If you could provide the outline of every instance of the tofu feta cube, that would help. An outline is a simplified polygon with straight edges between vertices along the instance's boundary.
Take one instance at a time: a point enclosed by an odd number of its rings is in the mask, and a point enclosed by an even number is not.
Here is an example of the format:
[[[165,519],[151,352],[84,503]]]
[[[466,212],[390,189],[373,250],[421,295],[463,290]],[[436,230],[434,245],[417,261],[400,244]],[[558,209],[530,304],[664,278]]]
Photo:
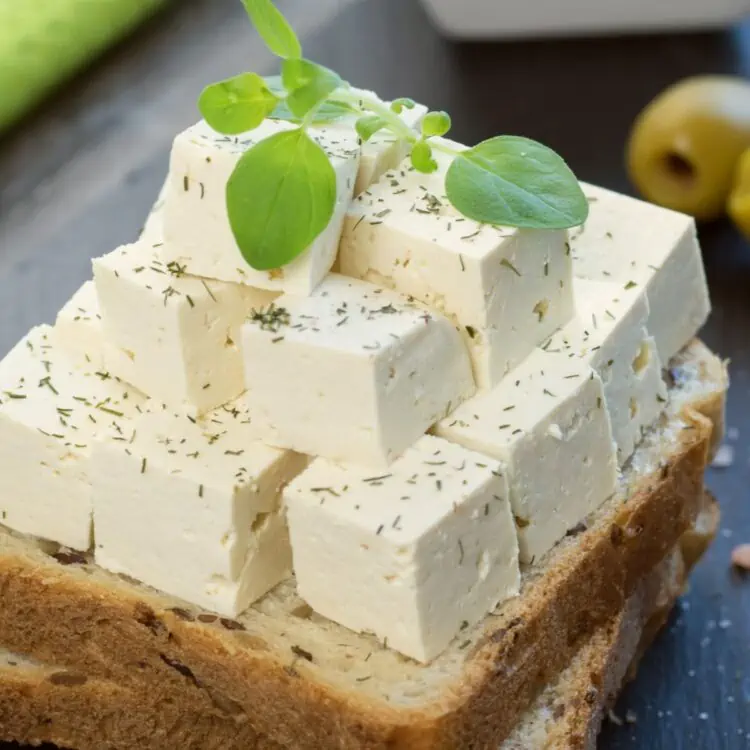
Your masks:
[[[655,344],[646,327],[649,316],[647,297],[643,288],[620,283],[590,281],[576,278],[574,285],[578,313],[576,319],[551,337],[541,348],[562,363],[567,359],[575,357],[594,369],[602,379],[605,401],[612,425],[614,439],[618,447],[618,462],[620,466],[631,456],[645,429],[655,421],[664,409],[667,401],[667,389],[662,377],[662,365]]]
[[[358,168],[360,150],[356,134],[352,129],[321,128],[311,132],[327,153],[335,170],[337,182],[337,203],[329,225],[303,254],[286,266],[268,271],[258,271],[249,266],[242,256],[232,233],[226,207],[226,185],[238,161],[249,148],[271,135],[294,127],[287,122],[267,120],[258,128],[240,137],[223,136],[212,130],[205,122],[200,122],[176,137],[172,151],[168,193],[164,217],[165,244],[161,251],[163,260],[189,266],[191,273],[199,276],[250,285],[258,288],[307,294],[313,290],[331,268],[335,260],[344,216],[352,196]]]
[[[353,630],[372,633],[393,649],[425,663],[438,656],[461,630],[479,621],[502,601],[518,594],[520,582],[517,541],[508,498],[507,481],[497,462],[432,436],[424,436],[390,467],[388,473],[373,476],[363,469],[318,458],[283,492],[288,514],[298,592],[316,612]]]
[[[148,395],[175,408],[204,413],[237,398],[244,389],[242,357],[239,351],[239,331],[241,325],[254,308],[263,306],[274,298],[275,294],[245,286],[187,276],[188,268],[174,261],[166,263],[159,256],[156,249],[144,243],[124,246],[93,262],[96,286],[106,338],[118,349],[119,356],[110,360],[105,349],[106,366],[116,375],[126,379]],[[126,370],[121,367],[123,353],[129,361]]]
[[[390,287],[416,299],[457,322],[472,356],[475,380],[480,388],[489,390],[552,332],[573,318],[572,265],[565,243],[567,235],[560,231],[523,230],[482,225],[464,218],[450,205],[444,194],[444,179],[451,157],[437,153],[438,171],[431,175],[421,174],[404,165],[387,173],[354,201],[346,217],[339,255],[339,269],[344,274]]]
[[[665,363],[693,338],[706,320],[710,311],[709,294],[694,222],[691,217],[584,183],[583,187],[591,202],[589,218],[584,226],[570,232],[574,275],[588,279],[637,284],[646,288],[650,309],[648,329],[655,339],[660,358]]]
[[[566,361],[537,349],[493,390],[470,399],[437,425],[436,432],[439,436],[500,461],[505,465],[509,482],[511,503],[518,530],[521,562],[536,562],[570,530],[615,492],[617,476],[616,453],[601,380],[593,370],[577,358]]]
[[[92,539],[92,511],[91,464],[92,444],[100,432],[107,429],[130,435],[129,419],[137,415],[146,398],[102,371],[78,369],[56,343],[51,327],[41,326],[31,330],[0,363],[0,451],[5,469],[0,474],[0,523],[18,531],[54,541],[76,550],[88,550]]]
[[[306,466],[307,458],[261,445],[249,439],[247,414],[233,405],[217,410],[201,421],[163,409],[142,415],[124,442],[116,435],[99,441],[94,448],[94,509],[97,563],[109,570],[131,576],[158,589],[224,615],[234,617],[291,573],[291,555],[286,524],[280,505],[280,488]]]
[[[429,313],[400,295],[364,282],[331,273],[310,297],[282,295],[272,307],[255,316],[242,328],[242,346],[245,359],[246,399],[257,439],[263,442],[309,454],[381,468],[399,456],[433,424],[475,391],[470,364],[459,334],[447,318]]]
[[[361,146],[361,154],[359,168],[354,189],[354,195],[358,195],[379,179],[387,171],[396,168],[406,157],[408,153],[408,145],[405,140],[399,138],[389,131],[380,131]],[[400,115],[405,124],[412,128],[418,128],[427,111],[426,106],[416,103],[412,109],[404,109]],[[351,115],[332,123],[332,127],[353,129],[359,115]],[[379,97],[373,92],[352,87],[351,91],[376,100],[381,101]],[[391,106],[386,101],[386,106]]]
[[[105,339],[95,284],[91,281],[86,281],[58,313],[53,333],[55,343],[76,363],[85,368],[106,371],[110,364],[118,377],[126,382],[133,382],[133,361],[123,352]]]
[[[140,235],[139,240],[151,244],[159,243],[163,241],[164,208],[166,203],[169,186],[169,181],[167,179],[161,188],[156,201],[150,211]]]

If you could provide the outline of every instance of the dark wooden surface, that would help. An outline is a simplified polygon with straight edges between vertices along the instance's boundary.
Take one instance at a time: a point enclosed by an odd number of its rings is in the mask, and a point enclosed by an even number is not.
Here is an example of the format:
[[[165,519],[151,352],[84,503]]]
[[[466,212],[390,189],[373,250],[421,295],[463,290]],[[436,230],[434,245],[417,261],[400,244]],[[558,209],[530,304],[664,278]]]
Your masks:
[[[34,323],[53,320],[54,312],[90,273],[88,259],[134,237],[164,175],[171,135],[196,117],[193,101],[202,84],[247,68],[270,71],[272,62],[246,30],[233,0],[185,0],[71,86],[0,145],[0,349],[2,353]],[[622,165],[623,145],[633,116],[662,88],[682,76],[710,72],[747,74],[750,66],[750,28],[739,27],[727,33],[534,43],[454,44],[437,36],[414,0],[288,1],[286,6],[305,38],[308,55],[336,69],[360,86],[376,89],[384,96],[408,95],[453,114],[455,138],[471,143],[497,133],[516,133],[540,139],[562,152],[582,179],[630,192]],[[733,545],[750,538],[750,245],[724,223],[700,229],[715,311],[704,335],[708,343],[733,363],[728,420],[734,457],[731,467],[711,470],[708,482],[723,504],[722,532],[664,632],[645,659],[637,681],[625,691],[615,714],[636,720],[623,726],[606,721],[600,748],[702,749],[750,747],[750,582],[730,570],[729,557]]]

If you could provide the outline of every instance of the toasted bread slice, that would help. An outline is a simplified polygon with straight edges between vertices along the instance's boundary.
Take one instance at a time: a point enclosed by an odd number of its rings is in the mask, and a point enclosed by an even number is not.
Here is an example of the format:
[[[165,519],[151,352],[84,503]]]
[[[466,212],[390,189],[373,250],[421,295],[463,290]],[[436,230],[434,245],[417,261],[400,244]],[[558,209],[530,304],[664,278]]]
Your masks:
[[[59,552],[7,532],[0,533],[0,644],[34,659],[128,686],[146,680],[154,687],[154,700],[179,706],[202,705],[208,710],[235,713],[239,725],[282,746],[316,749],[323,747],[402,750],[497,747],[513,730],[540,691],[564,669],[585,640],[620,611],[637,586],[694,523],[703,500],[703,476],[710,445],[722,423],[727,376],[723,364],[697,340],[671,363],[670,405],[662,420],[647,434],[623,474],[620,491],[536,564],[524,572],[521,596],[502,605],[475,628],[467,629],[440,658],[425,666],[406,659],[366,636],[358,635],[317,616],[296,596],[293,581],[283,583],[235,622],[216,617],[133,582],[106,573],[85,559]]]
[[[0,739],[29,743],[50,742],[80,750],[162,750],[173,747],[201,749],[211,748],[280,750],[281,746],[259,736],[229,711],[193,711],[177,702],[155,702],[153,688],[146,680],[127,689],[103,678],[90,677],[80,672],[49,666],[0,650]],[[718,525],[718,506],[710,500],[694,528],[683,537],[680,544],[641,582],[621,613],[596,631],[554,683],[545,689],[500,750],[594,750],[603,712],[614,699],[626,675],[628,665],[635,663],[642,653],[642,646],[661,626],[682,588],[690,568],[705,551]],[[683,551],[688,534],[691,554],[686,557]]]

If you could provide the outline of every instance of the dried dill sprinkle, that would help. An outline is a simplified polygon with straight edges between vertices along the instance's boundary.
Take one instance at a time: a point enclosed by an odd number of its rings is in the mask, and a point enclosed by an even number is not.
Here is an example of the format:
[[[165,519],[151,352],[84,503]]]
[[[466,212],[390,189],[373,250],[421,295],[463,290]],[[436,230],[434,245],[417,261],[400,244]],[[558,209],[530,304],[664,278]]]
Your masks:
[[[276,333],[284,326],[290,325],[291,320],[289,312],[284,307],[278,307],[272,302],[267,308],[253,309],[248,319],[251,322],[259,325],[262,330],[268,331]]]
[[[393,474],[384,474],[384,475],[369,477],[363,479],[362,481],[366,483],[372,483],[381,482],[386,479],[390,478]]]
[[[166,267],[170,274],[177,278],[184,276],[186,272],[186,265],[182,265],[175,261],[170,261],[172,262],[167,263]]]
[[[465,269],[465,265],[463,257],[460,253],[458,256],[462,272],[463,272],[467,269]]]
[[[147,462],[147,458],[143,456],[141,466],[141,474],[143,474],[146,472]]]
[[[189,192],[189,178],[186,174],[183,178],[183,187],[185,192]]]
[[[458,539],[458,545],[460,556],[459,561],[459,565],[463,564],[465,553],[463,545],[462,540]]]
[[[513,272],[516,276],[521,277],[522,275],[511,261],[505,258],[500,260],[500,265],[509,269]]]
[[[555,394],[554,394],[546,388],[544,388],[543,391],[544,394],[553,397],[555,397]]]
[[[50,389],[55,395],[59,395],[59,393],[54,386],[51,381],[50,376],[45,376],[44,378],[40,379],[39,383],[39,387],[46,387]]]
[[[624,287],[625,290],[629,290],[636,287],[637,283],[631,280],[626,283]]]
[[[459,237],[463,241],[467,241],[471,239],[476,238],[480,233],[481,232],[481,228],[470,234],[462,236]]]
[[[473,339],[476,337],[477,333],[476,329],[472,326],[468,325],[465,328],[470,338]]]

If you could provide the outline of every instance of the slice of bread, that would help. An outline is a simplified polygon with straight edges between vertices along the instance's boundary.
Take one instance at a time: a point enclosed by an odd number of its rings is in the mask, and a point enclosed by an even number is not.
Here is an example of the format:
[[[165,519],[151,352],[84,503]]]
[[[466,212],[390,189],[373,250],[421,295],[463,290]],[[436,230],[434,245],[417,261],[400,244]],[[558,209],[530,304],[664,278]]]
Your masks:
[[[106,679],[88,676],[82,672],[50,666],[0,650],[0,739],[35,744],[46,741],[81,750],[165,750],[169,748],[204,750],[212,748],[278,750],[282,747],[257,735],[231,712],[193,711],[178,702],[155,702],[152,685],[145,681],[126,689]],[[556,681],[545,689],[500,750],[594,750],[603,712],[614,699],[626,675],[627,668],[640,658],[643,644],[662,626],[675,599],[679,594],[690,568],[704,552],[718,525],[718,506],[710,500],[690,534],[690,555],[684,555],[687,533],[676,548],[641,582],[621,613],[595,632]]]
[[[108,574],[86,560],[9,533],[0,532],[0,644],[42,662],[112,681],[126,687],[147,680],[153,687],[153,701],[180,706],[201,705],[209,712],[234,714],[238,725],[287,747],[318,749],[322,747],[400,750],[494,748],[509,735],[540,691],[564,669],[585,640],[620,611],[637,586],[694,523],[703,499],[703,476],[710,444],[722,426],[727,375],[722,362],[697,340],[670,364],[670,405],[663,419],[646,436],[624,472],[619,492],[540,561],[524,572],[521,596],[507,602],[476,628],[466,629],[444,654],[426,667],[406,659],[366,636],[358,635],[314,615],[295,594],[293,581],[283,583],[235,622],[217,617],[134,583]]]

